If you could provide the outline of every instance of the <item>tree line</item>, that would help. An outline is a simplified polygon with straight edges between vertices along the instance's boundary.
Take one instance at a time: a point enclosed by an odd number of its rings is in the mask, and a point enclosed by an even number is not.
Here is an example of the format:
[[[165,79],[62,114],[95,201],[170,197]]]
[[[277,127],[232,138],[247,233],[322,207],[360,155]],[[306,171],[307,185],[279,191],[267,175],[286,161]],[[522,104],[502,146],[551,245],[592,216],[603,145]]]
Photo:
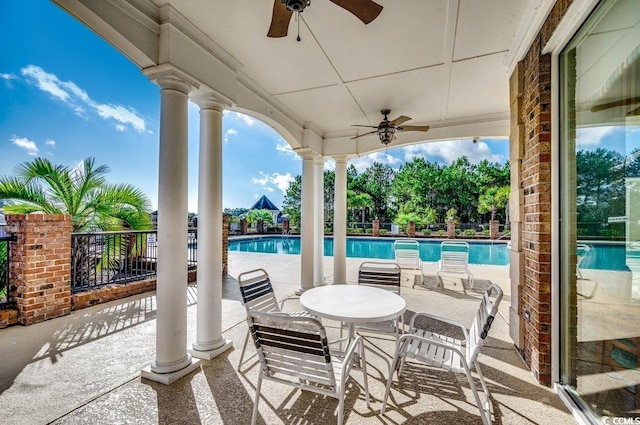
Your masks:
[[[375,162],[360,174],[352,164],[347,167],[347,205],[349,222],[369,222],[377,218],[383,223],[397,222],[412,218],[423,225],[444,222],[454,210],[455,219],[465,223],[486,222],[493,217],[504,222],[506,215],[504,207],[507,203],[510,178],[510,167],[508,162],[503,164],[493,163],[486,160],[472,165],[466,157],[461,157],[448,166],[428,161],[421,157],[417,157],[397,169],[385,164]],[[283,205],[283,211],[290,216],[293,223],[299,223],[301,204],[301,188],[302,178],[299,174],[290,184],[285,194]],[[335,171],[324,171],[324,197],[325,221],[333,223]]]

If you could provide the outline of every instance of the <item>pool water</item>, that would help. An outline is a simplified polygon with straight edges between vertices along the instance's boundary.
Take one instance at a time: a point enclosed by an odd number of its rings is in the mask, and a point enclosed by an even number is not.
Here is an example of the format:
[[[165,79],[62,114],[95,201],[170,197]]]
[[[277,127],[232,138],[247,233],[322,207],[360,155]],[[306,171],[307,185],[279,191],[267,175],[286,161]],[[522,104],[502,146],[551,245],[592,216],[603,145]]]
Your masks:
[[[300,238],[295,236],[277,236],[275,237],[266,237],[244,238],[229,241],[229,251],[288,254],[300,254]],[[394,259],[393,244],[394,240],[390,238],[347,238],[347,257],[358,258],[383,259]],[[469,263],[474,264],[497,265],[509,265],[509,251],[506,242],[470,242],[470,248]],[[430,240],[419,240],[420,259],[427,262],[437,262],[440,258],[440,241]],[[333,256],[333,238],[324,238],[324,256]]]

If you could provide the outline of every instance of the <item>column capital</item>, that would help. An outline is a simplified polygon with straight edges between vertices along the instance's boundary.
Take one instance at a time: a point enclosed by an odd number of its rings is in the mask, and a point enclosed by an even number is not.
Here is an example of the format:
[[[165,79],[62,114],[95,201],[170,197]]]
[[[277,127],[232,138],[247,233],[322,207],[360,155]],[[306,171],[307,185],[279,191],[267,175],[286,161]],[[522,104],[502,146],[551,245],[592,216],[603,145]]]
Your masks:
[[[337,165],[337,163],[345,163],[346,165],[347,161],[352,157],[349,155],[335,155],[331,157],[333,158]]]
[[[142,70],[143,75],[147,76],[152,81],[157,84],[163,89],[172,89],[187,94],[193,89],[197,89],[200,85],[196,80],[169,64],[162,64],[157,66],[146,68]]]
[[[294,152],[298,154],[303,160],[315,160],[318,156],[322,156],[319,153],[314,150],[310,148],[297,148],[299,149],[294,149]]]
[[[197,92],[190,96],[191,101],[192,101],[199,106],[201,110],[206,109],[216,110],[217,111],[222,112],[231,106],[231,102],[230,102],[222,96],[216,93],[212,92]]]
[[[321,155],[317,155],[315,159],[315,164],[318,165],[324,165],[326,161],[326,158]]]

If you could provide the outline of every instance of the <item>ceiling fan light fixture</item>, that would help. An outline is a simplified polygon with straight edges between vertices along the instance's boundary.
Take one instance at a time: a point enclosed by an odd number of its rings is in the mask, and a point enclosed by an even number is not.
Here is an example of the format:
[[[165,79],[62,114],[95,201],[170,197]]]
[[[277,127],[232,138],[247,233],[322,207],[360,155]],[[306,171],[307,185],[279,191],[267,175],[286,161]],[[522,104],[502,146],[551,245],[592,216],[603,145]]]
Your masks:
[[[286,6],[287,9],[292,12],[302,12],[306,7],[310,5],[310,0],[281,0]]]
[[[381,142],[385,145],[387,145],[391,143],[393,139],[396,129],[395,127],[389,125],[385,125],[381,124],[378,128],[377,133]]]

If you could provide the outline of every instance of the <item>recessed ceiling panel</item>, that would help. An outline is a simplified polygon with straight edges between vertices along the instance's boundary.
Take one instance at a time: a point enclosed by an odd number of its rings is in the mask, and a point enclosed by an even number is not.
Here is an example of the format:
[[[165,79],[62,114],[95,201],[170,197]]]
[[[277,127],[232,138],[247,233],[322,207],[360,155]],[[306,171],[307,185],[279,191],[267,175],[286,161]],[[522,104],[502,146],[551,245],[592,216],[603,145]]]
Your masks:
[[[326,132],[343,130],[352,123],[363,122],[365,118],[358,106],[354,101],[352,97],[344,86],[340,85],[299,92],[290,93],[276,96],[277,99],[290,109],[296,112],[297,115],[305,121],[312,122]]]
[[[209,37],[243,64],[242,71],[271,94],[281,93],[334,84],[340,81],[335,71],[317,43],[304,25],[300,26],[301,43],[296,41],[296,25],[293,16],[289,29],[289,36],[281,38],[270,38],[266,36],[272,16],[273,0],[240,0],[211,2],[207,0],[183,0],[179,2],[172,2],[186,18],[206,32]]]
[[[381,109],[391,109],[391,119],[401,115],[409,116],[414,120],[410,123],[439,121],[442,102],[443,73],[444,65],[400,73],[349,83],[347,86],[358,103],[366,113],[370,124],[376,125],[382,120]],[[350,124],[365,124],[367,123],[354,122]]]
[[[378,17],[366,26],[352,14],[327,0],[313,0],[310,7],[302,14],[304,20],[321,45],[344,82],[442,63],[443,55],[447,4],[447,0],[376,0],[384,8]]]
[[[460,0],[453,60],[459,60],[509,50],[523,14],[529,0],[494,0],[490,2],[474,0]],[[489,2],[491,7],[487,6]]]
[[[447,114],[446,119],[465,117],[509,111],[509,89],[507,69],[502,63],[503,53],[489,56],[457,62],[452,65]]]

